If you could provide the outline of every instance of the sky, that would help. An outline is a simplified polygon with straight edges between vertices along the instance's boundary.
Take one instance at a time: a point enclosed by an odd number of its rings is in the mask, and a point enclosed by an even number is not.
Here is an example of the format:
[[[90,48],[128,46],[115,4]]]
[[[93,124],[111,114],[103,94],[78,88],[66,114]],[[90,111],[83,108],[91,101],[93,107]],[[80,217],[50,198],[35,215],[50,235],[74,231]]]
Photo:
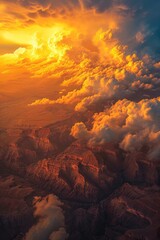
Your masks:
[[[160,78],[160,17],[159,13],[160,1],[138,0],[131,1],[123,0],[73,0],[69,1],[41,0],[0,0],[0,106],[0,127],[10,128],[19,127],[40,127],[65,118],[76,112],[87,113],[92,110],[92,129],[88,130],[84,123],[78,123],[72,128],[71,133],[77,139],[85,139],[89,144],[103,144],[108,141],[117,141],[121,148],[128,151],[132,151],[136,148],[130,145],[143,147],[147,143],[149,158],[152,158],[158,154],[160,130],[159,122],[160,116],[159,102]],[[141,144],[138,143],[140,129],[141,131]]]

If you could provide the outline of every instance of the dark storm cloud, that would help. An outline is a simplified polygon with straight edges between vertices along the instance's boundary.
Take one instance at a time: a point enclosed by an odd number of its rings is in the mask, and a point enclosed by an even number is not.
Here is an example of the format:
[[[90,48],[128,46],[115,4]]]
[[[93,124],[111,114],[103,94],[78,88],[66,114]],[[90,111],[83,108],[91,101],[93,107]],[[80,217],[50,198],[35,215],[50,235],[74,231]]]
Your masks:
[[[88,8],[96,8],[98,11],[102,12],[111,7],[112,6],[114,1],[110,0],[98,0],[100,1],[96,0],[84,0],[83,2],[85,7]]]
[[[9,0],[8,2],[16,3],[21,5],[25,7],[31,7],[37,5],[37,4],[42,6],[43,7],[44,7],[48,5],[52,6],[53,8],[62,7],[68,8],[75,7],[79,7],[82,5],[86,8],[95,8],[99,11],[104,11],[110,7],[111,7],[114,1],[110,0],[74,0],[69,0],[71,1],[65,0],[45,0],[19,0],[13,1],[15,0]]]
[[[130,47],[130,50],[136,50],[143,55],[147,53],[153,56],[158,55],[159,55],[160,29],[160,16],[159,12],[160,6],[160,2],[159,0],[153,1],[147,0],[143,0],[139,1],[139,0],[132,1],[122,0],[121,3],[128,7],[128,12],[127,10],[126,15],[127,21],[124,21],[124,23],[122,27],[122,29],[120,29],[121,33],[119,33],[119,37]],[[138,41],[137,36],[141,36],[142,41]]]
[[[72,4],[76,6],[79,2],[80,1],[74,0],[69,1],[65,0],[59,0],[61,1],[52,0],[54,1],[50,0],[20,0],[22,1],[18,1],[21,5],[26,6],[31,6],[39,4],[39,5],[43,6],[52,5],[54,7],[65,6],[69,5],[68,6]]]
[[[133,1],[123,0],[64,0],[8,0],[7,4],[11,3],[15,3],[22,6],[28,10],[28,14],[25,21],[28,25],[28,21],[35,20],[39,16],[43,18],[51,17],[64,16],[66,17],[72,10],[76,9],[80,12],[80,9],[96,9],[96,11],[100,13],[102,12],[109,11],[114,13],[116,12],[119,16],[123,18],[123,21],[119,27],[119,31],[117,31],[117,36],[122,42],[124,44],[128,45],[130,51],[136,51],[143,56],[146,52],[147,53],[153,56],[160,54],[159,50],[160,34],[160,16],[159,12],[160,6],[160,1],[158,0],[153,1],[147,0],[131,0]],[[25,18],[25,16],[19,12],[17,14],[16,12],[11,14],[15,16],[16,19]],[[6,4],[5,0],[0,1]],[[107,16],[106,21],[107,23]]]

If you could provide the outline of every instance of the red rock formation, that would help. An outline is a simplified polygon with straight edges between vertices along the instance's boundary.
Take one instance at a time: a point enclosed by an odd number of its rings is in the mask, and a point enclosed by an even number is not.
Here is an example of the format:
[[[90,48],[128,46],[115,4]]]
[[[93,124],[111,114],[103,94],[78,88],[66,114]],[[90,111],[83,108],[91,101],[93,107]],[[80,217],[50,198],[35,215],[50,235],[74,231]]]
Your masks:
[[[160,190],[158,186],[160,183],[160,165],[158,161],[149,161],[144,153],[137,153],[127,154],[111,143],[101,147],[88,148],[83,142],[74,140],[70,135],[70,128],[77,119],[73,118],[49,126],[45,128],[34,130],[24,130],[16,139],[16,141],[10,144],[7,143],[5,148],[1,147],[0,155],[2,166],[4,166],[32,182],[32,184],[40,189],[43,189],[46,193],[50,192],[55,193],[61,198],[67,201],[67,217],[66,221],[69,233],[69,240],[73,240],[96,239],[100,240],[113,239],[119,239],[123,240],[128,239],[141,239],[158,240],[160,224]],[[21,206],[22,211],[21,216],[25,215],[28,206],[24,200],[25,195],[18,195],[18,199],[14,196],[13,188],[16,193],[20,194],[18,182],[14,181],[15,187],[5,191],[4,197],[1,200],[1,204],[7,210],[14,214],[17,210],[15,212],[15,206],[10,200],[11,198],[16,205]],[[3,214],[0,215],[4,225],[8,230],[8,214],[3,219]],[[0,187],[0,194],[3,196],[4,186],[8,186],[3,183]],[[18,224],[21,218],[17,217],[13,229]],[[28,192],[26,186],[22,184],[24,191]],[[4,212],[1,208],[0,214]]]
[[[8,175],[10,176],[2,177],[0,179],[0,235],[1,239],[6,240],[14,238],[14,236],[18,235],[23,229],[24,233],[30,226],[33,222],[32,211],[33,213],[32,205],[32,201],[34,193],[34,189],[32,187],[25,183],[25,181],[18,177],[12,176],[14,175]]]

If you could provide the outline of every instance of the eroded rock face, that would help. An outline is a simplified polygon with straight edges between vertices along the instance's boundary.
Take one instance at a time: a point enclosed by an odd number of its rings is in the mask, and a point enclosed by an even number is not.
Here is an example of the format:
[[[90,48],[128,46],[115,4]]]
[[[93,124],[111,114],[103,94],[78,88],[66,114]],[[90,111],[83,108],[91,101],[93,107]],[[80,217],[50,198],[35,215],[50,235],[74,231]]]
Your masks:
[[[50,129],[46,128],[42,129],[39,129],[34,131],[28,130],[23,131],[20,137],[17,142],[17,146],[21,149],[33,151],[36,153],[38,159],[45,158],[43,157],[48,157],[51,155],[55,154],[57,151],[57,146],[52,144],[50,141],[49,137],[50,135]]]
[[[8,145],[6,149],[1,156],[1,161],[4,165],[13,170],[19,172],[17,173],[24,174],[25,172],[26,166],[32,164],[45,157],[47,157],[55,155],[58,151],[57,146],[52,144],[49,138],[50,134],[50,129],[46,128],[42,129],[36,130],[27,129],[22,131],[17,139],[9,144]]]
[[[28,184],[27,185],[25,181],[18,177],[12,176],[14,175],[8,175],[10,176],[6,176],[0,177],[0,233],[1,239],[6,240],[14,238],[14,236],[18,235],[21,231],[26,231],[30,226],[33,222],[32,211],[33,213],[32,201],[34,193],[34,189]]]
[[[79,239],[145,239],[158,240],[158,232],[160,220],[160,189],[159,187],[153,197],[153,189],[149,188],[143,189],[139,189],[138,187],[132,186],[128,184],[125,184],[117,190],[112,193],[109,197],[102,201],[98,204],[87,209],[80,208],[74,211],[70,220],[70,228],[71,234],[69,239],[73,239],[77,234],[79,237]]]
[[[27,169],[27,176],[31,178],[33,181],[37,181],[40,184],[44,185],[51,189],[57,194],[66,199],[81,201],[95,202],[105,196],[109,195],[115,187],[120,185],[122,179],[117,168],[112,167],[108,165],[108,162],[97,157],[100,152],[95,153],[89,149],[82,143],[78,142],[74,142],[71,146],[67,148],[64,152],[60,154],[54,159],[51,158],[40,161],[39,162],[29,166]],[[114,158],[117,163],[119,161],[115,151],[115,153],[106,151],[105,155],[106,159]]]
[[[74,140],[70,133],[71,127],[79,118],[79,116],[74,116],[61,122],[58,122],[46,127],[38,129],[27,129],[21,130],[16,129],[15,131],[0,129],[0,160],[8,167],[17,171],[20,171],[20,169],[24,169],[27,165],[32,164],[36,162],[45,158],[55,157],[56,155],[60,153],[70,145]]]
[[[66,120],[62,123],[57,123],[46,128],[34,130],[25,130],[21,132],[14,142],[9,142],[5,143],[5,148],[1,146],[0,156],[2,168],[4,166],[11,171],[28,180],[39,189],[43,189],[47,193],[54,193],[67,202],[66,215],[66,223],[69,234],[68,240],[77,239],[82,240],[87,239],[96,240],[117,239],[124,240],[130,239],[134,240],[139,239],[159,240],[158,236],[160,227],[160,191],[159,187],[160,183],[160,163],[148,160],[145,153],[136,153],[128,154],[119,149],[115,144],[107,144],[102,147],[89,148],[82,142],[74,140],[70,135],[70,126],[77,120],[73,119],[71,120]],[[24,216],[24,227],[29,218],[27,214],[31,211],[27,199],[33,192],[26,187],[25,182],[19,188],[19,181],[14,176],[8,179],[0,179],[0,191],[1,197],[0,204],[5,207],[0,210],[0,218],[3,223],[0,228],[4,225],[5,229],[9,229],[8,221],[14,222],[12,233],[14,233],[14,229],[21,232],[19,226],[22,217]],[[18,216],[16,206],[21,206],[21,211]],[[14,217],[15,221],[11,215],[8,215],[7,208]],[[2,214],[6,208],[6,214]],[[11,202],[12,198],[15,205]],[[15,193],[18,194],[16,198]]]

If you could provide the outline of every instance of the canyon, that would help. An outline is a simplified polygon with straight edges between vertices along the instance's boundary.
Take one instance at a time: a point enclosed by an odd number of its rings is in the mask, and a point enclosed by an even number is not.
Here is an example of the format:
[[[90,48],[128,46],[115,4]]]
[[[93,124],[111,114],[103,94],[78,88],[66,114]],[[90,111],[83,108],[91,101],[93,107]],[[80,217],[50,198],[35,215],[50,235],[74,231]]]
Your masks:
[[[160,161],[151,161],[146,157],[145,151],[138,151],[134,153],[128,153],[122,150],[115,144],[108,143],[103,146],[89,147],[84,141],[76,140],[70,135],[71,126],[81,118],[85,121],[84,116],[72,116],[71,118],[37,129],[19,129],[17,135],[13,138],[9,130],[5,129],[1,129],[0,136],[3,140],[0,146],[1,173],[0,184],[0,234],[4,240],[17,239],[25,239],[25,234],[28,230],[36,221],[33,215],[33,207],[32,203],[35,196],[44,196],[51,193],[57,195],[64,204],[63,206],[65,218],[66,230],[68,234],[68,240],[78,239],[99,240],[113,239],[122,240],[148,240],[158,240],[160,236]],[[89,122],[85,122],[90,126]]]

